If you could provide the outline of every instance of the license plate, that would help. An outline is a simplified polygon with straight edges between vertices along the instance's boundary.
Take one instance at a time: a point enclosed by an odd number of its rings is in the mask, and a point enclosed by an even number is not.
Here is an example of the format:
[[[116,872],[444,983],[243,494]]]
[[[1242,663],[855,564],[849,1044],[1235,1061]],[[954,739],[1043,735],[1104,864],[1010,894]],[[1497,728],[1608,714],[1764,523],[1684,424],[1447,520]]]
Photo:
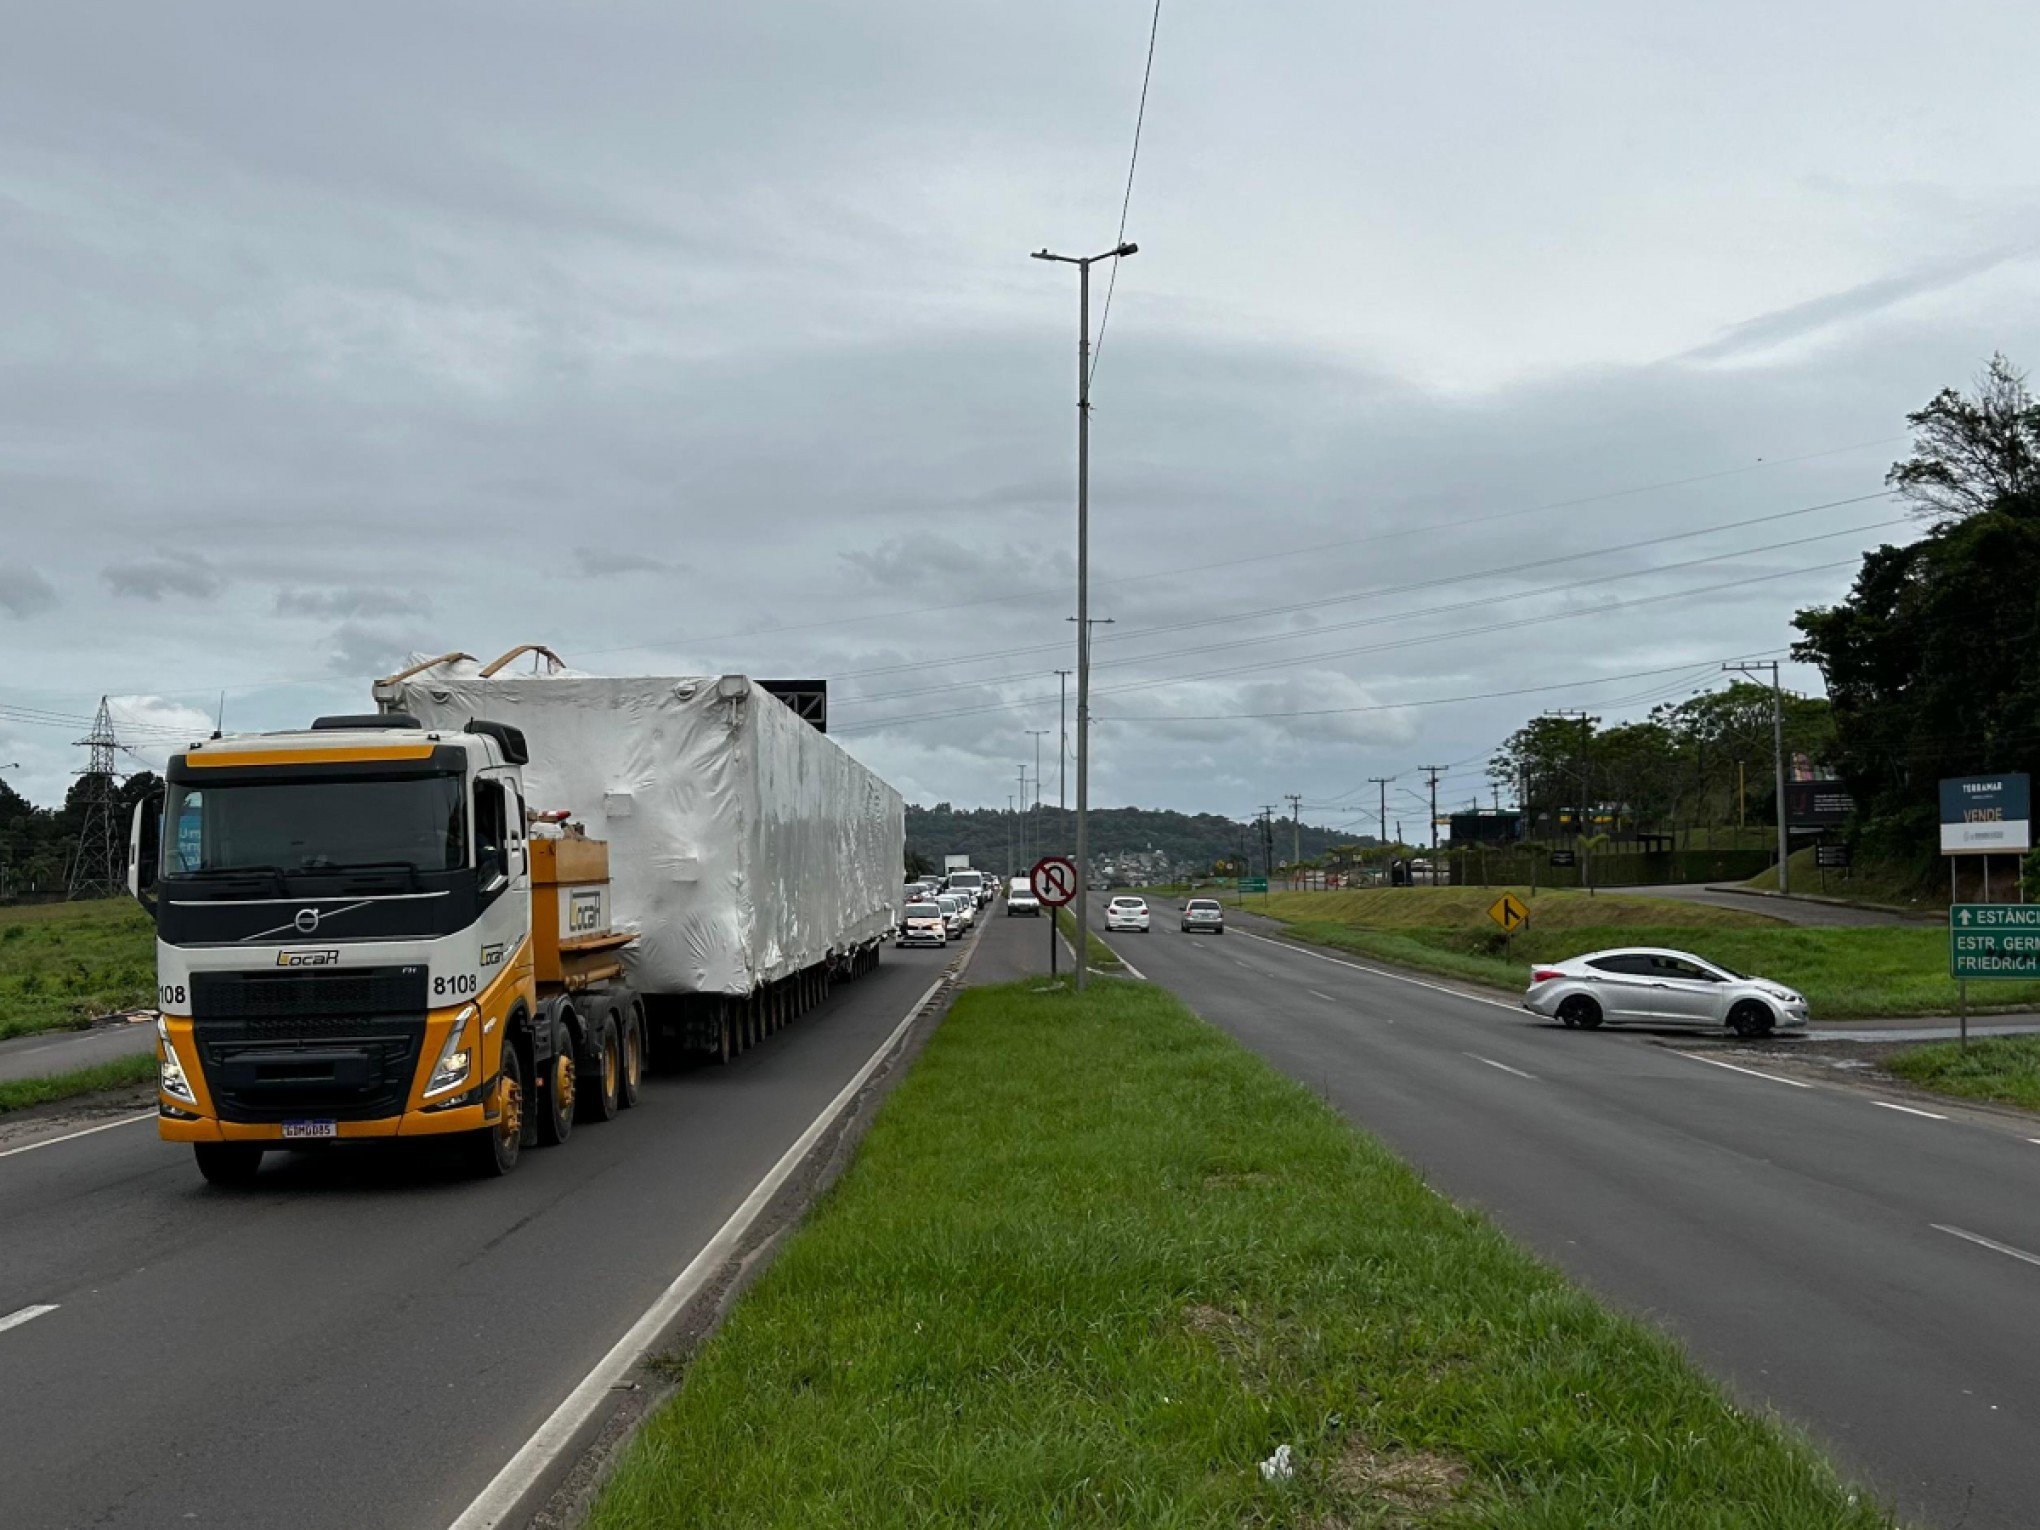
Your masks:
[[[337,1122],[332,1120],[295,1120],[282,1123],[282,1137],[287,1140],[302,1139],[337,1138]]]

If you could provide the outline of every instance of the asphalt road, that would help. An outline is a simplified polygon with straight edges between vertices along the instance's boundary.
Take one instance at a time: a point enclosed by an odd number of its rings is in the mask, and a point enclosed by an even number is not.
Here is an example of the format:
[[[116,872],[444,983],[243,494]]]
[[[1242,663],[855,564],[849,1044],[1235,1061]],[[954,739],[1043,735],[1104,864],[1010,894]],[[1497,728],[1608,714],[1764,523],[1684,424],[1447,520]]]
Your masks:
[[[1516,1009],[1232,930],[1220,937],[1180,935],[1164,902],[1153,935],[1116,938],[1140,970],[1403,1154],[1448,1196],[1485,1209],[1512,1235],[1614,1303],[1671,1331],[1742,1400],[1794,1419],[1911,1521],[1956,1528],[2030,1527],[2040,1520],[2040,1190],[2040,1132],[1972,1119],[1953,1107],[1915,1115],[1848,1088],[1804,1087],[1699,1061],[1633,1033],[1575,1033],[1535,1021]],[[973,975],[1040,968],[1039,945],[994,922]]]
[[[1680,884],[1611,889],[1655,897],[1664,897],[1756,914],[1791,924],[1814,927],[1853,927],[1943,923],[1945,916],[1930,912],[1916,914],[1859,907],[1793,895],[1785,896],[1752,892],[1716,885]]]
[[[216,1192],[200,1181],[187,1150],[159,1142],[146,1119],[0,1158],[0,1525],[10,1530],[193,1525],[251,1530],[442,1530],[675,1277],[960,952],[886,950],[882,966],[732,1064],[648,1078],[640,1107],[603,1126],[582,1126],[564,1148],[530,1151],[512,1176],[492,1183],[463,1179],[429,1156],[371,1151],[277,1158],[251,1192]]]
[[[154,1029],[152,1023],[127,1021],[98,1025],[89,1030],[45,1032],[0,1041],[0,1082],[48,1075],[148,1052],[154,1045]]]

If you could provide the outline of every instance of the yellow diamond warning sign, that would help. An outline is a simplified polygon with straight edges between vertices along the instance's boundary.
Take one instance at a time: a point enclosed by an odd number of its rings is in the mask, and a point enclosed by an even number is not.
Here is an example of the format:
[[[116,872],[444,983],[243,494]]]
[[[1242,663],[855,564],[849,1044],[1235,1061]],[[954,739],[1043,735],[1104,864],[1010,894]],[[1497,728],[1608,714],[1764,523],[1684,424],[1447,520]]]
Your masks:
[[[1512,894],[1505,894],[1487,910],[1489,916],[1507,933],[1513,934],[1529,920],[1529,909]]]

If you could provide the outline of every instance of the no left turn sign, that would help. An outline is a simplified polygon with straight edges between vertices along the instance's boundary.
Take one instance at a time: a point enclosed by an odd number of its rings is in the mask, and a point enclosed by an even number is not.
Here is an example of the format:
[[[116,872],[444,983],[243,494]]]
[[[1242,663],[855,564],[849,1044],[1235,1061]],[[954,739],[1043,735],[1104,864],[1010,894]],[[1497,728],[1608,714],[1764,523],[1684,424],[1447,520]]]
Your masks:
[[[1030,883],[1036,897],[1042,903],[1055,908],[1072,902],[1077,889],[1077,875],[1074,862],[1067,857],[1051,856],[1039,860],[1030,871]]]

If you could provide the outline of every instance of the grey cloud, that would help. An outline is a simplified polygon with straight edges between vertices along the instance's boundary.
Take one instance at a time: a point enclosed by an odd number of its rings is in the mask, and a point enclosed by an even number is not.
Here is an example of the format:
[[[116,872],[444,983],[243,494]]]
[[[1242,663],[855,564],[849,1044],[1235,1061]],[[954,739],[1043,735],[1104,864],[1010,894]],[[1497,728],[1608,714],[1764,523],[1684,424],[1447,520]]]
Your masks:
[[[414,630],[371,626],[356,622],[345,622],[333,632],[327,643],[327,667],[331,673],[357,685],[363,680],[394,673],[412,653],[431,647],[431,641]]]
[[[59,603],[56,588],[33,567],[20,566],[0,569],[0,607],[16,618],[23,619],[53,608]]]
[[[1736,323],[1712,340],[1686,351],[1678,360],[1719,361],[1742,357],[1823,332],[1847,321],[1864,318],[1914,298],[1955,286],[2014,260],[2032,257],[2033,247],[1994,249],[1953,261],[1941,262],[1865,282]]]
[[[101,571],[102,580],[113,593],[150,601],[160,601],[167,596],[182,596],[194,599],[211,599],[222,591],[225,582],[206,560],[193,555],[175,554],[108,564]]]
[[[626,547],[579,545],[574,550],[575,563],[580,573],[593,577],[638,572],[671,572],[675,565],[649,554]]]
[[[343,585],[328,589],[292,587],[276,591],[273,610],[280,616],[358,617],[408,614],[419,615],[430,607],[428,598],[416,592],[372,586]]]

